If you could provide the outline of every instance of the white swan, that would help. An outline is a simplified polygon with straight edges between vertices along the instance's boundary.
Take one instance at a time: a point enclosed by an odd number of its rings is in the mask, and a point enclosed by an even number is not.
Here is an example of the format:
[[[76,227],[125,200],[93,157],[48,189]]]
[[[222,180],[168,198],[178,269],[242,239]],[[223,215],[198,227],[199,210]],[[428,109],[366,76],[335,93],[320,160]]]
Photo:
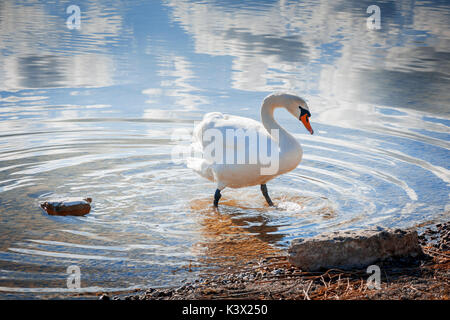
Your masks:
[[[206,114],[203,119],[194,129],[191,147],[197,156],[187,158],[187,165],[201,176],[217,184],[214,200],[214,206],[217,207],[223,189],[227,187],[236,188],[257,185],[261,185],[261,190],[269,206],[274,206],[267,192],[266,182],[277,176],[295,169],[301,161],[303,153],[301,146],[296,139],[278,124],[273,117],[274,109],[282,107],[287,109],[292,115],[301,121],[309,132],[314,134],[309,121],[310,114],[308,104],[301,98],[294,95],[282,93],[268,95],[264,100],[261,109],[261,116],[262,124],[252,119],[215,112]],[[264,148],[264,138],[269,147]],[[267,163],[267,156],[270,156],[271,163]]]

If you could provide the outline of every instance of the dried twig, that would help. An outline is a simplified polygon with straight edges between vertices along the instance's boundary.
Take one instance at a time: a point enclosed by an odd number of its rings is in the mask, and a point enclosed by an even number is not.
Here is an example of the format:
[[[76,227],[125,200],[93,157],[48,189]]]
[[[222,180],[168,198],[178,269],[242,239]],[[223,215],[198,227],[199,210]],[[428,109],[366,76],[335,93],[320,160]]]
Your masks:
[[[308,286],[306,292],[303,288],[303,291],[305,296],[305,300],[311,300],[309,296],[308,297],[308,293],[310,289],[313,282],[313,280],[311,280]]]
[[[450,258],[450,256],[443,253],[437,252],[428,248],[424,247],[423,248],[424,250],[432,253],[436,255],[445,256],[443,257]]]

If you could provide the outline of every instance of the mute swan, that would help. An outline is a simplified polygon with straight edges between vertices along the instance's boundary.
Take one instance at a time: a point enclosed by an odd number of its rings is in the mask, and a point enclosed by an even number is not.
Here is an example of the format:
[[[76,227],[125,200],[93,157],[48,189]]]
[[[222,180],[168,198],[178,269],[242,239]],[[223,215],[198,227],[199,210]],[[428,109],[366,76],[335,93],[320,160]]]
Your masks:
[[[313,130],[309,122],[310,113],[308,105],[301,97],[284,93],[270,94],[265,98],[261,107],[261,123],[252,119],[215,112],[206,114],[201,122],[194,128],[191,147],[198,156],[187,158],[187,166],[203,177],[217,184],[217,188],[214,197],[214,206],[217,207],[221,196],[221,192],[225,187],[238,188],[256,185],[260,185],[261,191],[269,206],[274,206],[268,194],[266,183],[277,176],[295,169],[301,161],[303,153],[301,146],[296,139],[278,124],[273,117],[274,110],[281,107],[286,109],[295,117],[300,120],[309,132],[313,135]],[[277,158],[271,158],[273,171],[267,170],[267,161],[263,161],[264,151],[268,151]],[[244,133],[244,144],[235,143],[241,138]],[[266,138],[270,147],[264,148],[263,143]],[[261,156],[252,158],[255,152]],[[245,161],[236,161],[236,159],[245,159]],[[254,139],[256,134],[258,139]],[[253,158],[253,162],[248,160]]]

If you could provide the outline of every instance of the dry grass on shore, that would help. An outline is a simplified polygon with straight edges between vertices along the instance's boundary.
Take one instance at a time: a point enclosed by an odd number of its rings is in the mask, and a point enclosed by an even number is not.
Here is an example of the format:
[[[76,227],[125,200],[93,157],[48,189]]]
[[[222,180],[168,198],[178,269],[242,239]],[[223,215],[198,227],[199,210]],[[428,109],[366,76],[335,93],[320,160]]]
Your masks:
[[[186,284],[178,288],[150,289],[142,292],[120,297],[121,299],[142,300],[165,299],[183,300],[188,299],[227,299],[276,300],[280,299],[309,300],[328,300],[332,299],[345,300],[357,299],[394,300],[402,299],[415,300],[448,300],[450,296],[450,253],[449,249],[450,223],[445,223],[428,229],[419,237],[424,255],[414,258],[395,258],[377,263],[381,271],[381,288],[370,289],[367,284],[367,280],[370,275],[365,270],[343,270],[333,269],[320,272],[304,272],[288,262],[286,256],[281,255],[266,257],[256,261],[248,262],[236,269],[206,274],[195,282]],[[104,294],[101,299],[110,299]],[[120,299],[117,295],[114,299]]]

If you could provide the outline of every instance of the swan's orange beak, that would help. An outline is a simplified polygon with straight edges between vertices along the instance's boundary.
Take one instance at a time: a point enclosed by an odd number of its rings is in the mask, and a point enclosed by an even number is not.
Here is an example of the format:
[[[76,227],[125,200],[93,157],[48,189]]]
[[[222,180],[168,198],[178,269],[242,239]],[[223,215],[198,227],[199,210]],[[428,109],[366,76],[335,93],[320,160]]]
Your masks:
[[[314,132],[309,122],[309,118],[307,114],[304,114],[304,115],[300,117],[301,122],[302,122],[307,130],[312,134],[314,133]]]

